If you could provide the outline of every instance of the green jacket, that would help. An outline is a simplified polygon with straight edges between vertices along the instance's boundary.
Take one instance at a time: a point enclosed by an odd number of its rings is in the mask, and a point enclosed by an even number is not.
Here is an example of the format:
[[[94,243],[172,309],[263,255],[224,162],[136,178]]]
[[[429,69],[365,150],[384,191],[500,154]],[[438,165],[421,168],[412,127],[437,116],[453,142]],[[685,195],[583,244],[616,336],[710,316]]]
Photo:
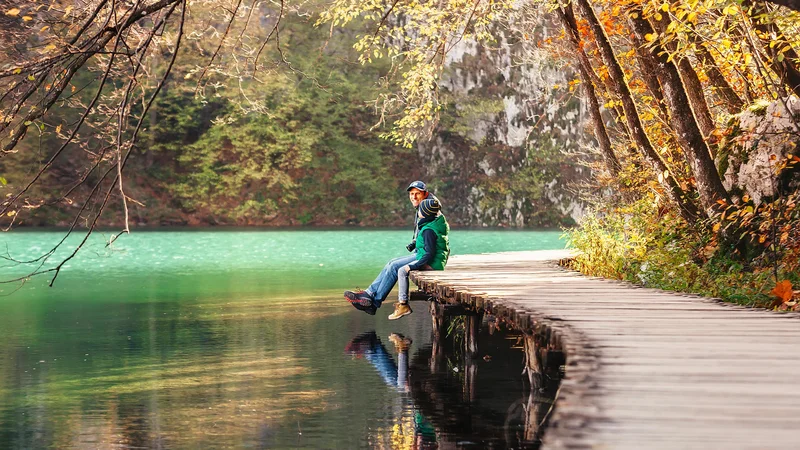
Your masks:
[[[436,219],[423,225],[420,229],[416,239],[416,249],[417,253],[416,258],[418,260],[422,259],[426,254],[424,246],[423,232],[427,229],[432,230],[436,235],[436,247],[432,259],[428,264],[435,270],[444,270],[450,253],[448,233],[450,228],[443,214],[439,215]]]

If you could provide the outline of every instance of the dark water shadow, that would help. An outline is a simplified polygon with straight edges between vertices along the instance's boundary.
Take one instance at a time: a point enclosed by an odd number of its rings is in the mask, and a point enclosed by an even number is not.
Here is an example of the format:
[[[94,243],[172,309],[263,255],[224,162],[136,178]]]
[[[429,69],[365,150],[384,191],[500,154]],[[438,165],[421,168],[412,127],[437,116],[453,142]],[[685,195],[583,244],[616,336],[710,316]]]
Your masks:
[[[373,365],[386,384],[403,392],[409,410],[413,411],[413,449],[452,448],[538,448],[558,389],[563,358],[560,352],[549,347],[543,336],[507,328],[499,330],[495,320],[458,309],[447,311],[434,303],[432,308],[434,325],[432,344],[416,349],[401,335],[395,334],[388,336],[396,351],[388,352],[374,331],[363,333],[353,339],[345,351],[360,354]]]

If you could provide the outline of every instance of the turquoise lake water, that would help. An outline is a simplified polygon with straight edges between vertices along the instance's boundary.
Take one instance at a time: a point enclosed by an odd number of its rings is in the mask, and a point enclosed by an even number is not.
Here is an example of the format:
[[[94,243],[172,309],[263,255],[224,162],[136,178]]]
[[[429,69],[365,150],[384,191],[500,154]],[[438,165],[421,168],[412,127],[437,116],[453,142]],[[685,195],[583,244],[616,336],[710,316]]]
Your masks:
[[[406,254],[404,247],[411,237],[410,230],[260,231],[137,231],[106,247],[103,233],[94,234],[82,251],[67,263],[52,288],[47,274],[22,284],[0,284],[0,448],[363,448],[374,447],[409,448],[426,428],[443,442],[456,435],[441,418],[424,416],[412,383],[388,383],[385,371],[387,360],[397,368],[427,367],[431,337],[430,317],[424,306],[415,307],[415,313],[397,322],[386,320],[391,308],[383,307],[375,317],[357,311],[342,299],[342,290],[368,286],[388,258]],[[559,231],[452,230],[452,254],[564,248]],[[0,252],[20,262],[37,258],[63,237],[62,231],[18,231],[0,234]],[[486,343],[498,356],[480,364],[478,372],[487,374],[498,398],[506,391],[512,403],[522,381],[512,376],[505,387],[494,372],[516,373],[522,356],[498,337]],[[29,273],[36,265],[0,261],[0,279],[7,280]],[[477,442],[490,442],[505,431],[488,428],[463,433]],[[81,237],[75,235],[42,268],[51,267],[69,254]],[[407,337],[412,343],[402,350],[389,338],[393,333]]]

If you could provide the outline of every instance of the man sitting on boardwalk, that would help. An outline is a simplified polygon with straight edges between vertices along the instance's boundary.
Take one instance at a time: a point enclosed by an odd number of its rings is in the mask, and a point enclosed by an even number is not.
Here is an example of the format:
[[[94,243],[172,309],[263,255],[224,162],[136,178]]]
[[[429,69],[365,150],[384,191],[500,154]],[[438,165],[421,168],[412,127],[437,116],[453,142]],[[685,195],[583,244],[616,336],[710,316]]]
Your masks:
[[[419,230],[417,212],[420,204],[423,200],[428,199],[439,200],[433,193],[428,190],[426,184],[423,182],[418,180],[411,183],[407,188],[409,199],[415,209],[413,221],[414,225],[414,230],[411,242],[406,247],[409,252],[413,252],[416,247],[416,241]]]
[[[414,270],[444,270],[450,252],[449,245],[449,226],[444,215],[440,213],[441,206],[438,200],[428,198],[419,203],[417,215],[417,227],[418,231],[414,245],[416,256],[394,258],[389,261],[367,290],[359,291],[345,291],[344,296],[356,308],[373,315],[396,283],[399,283],[398,301],[395,305],[395,311],[388,317],[391,321],[413,313],[408,303],[409,287],[409,271]]]

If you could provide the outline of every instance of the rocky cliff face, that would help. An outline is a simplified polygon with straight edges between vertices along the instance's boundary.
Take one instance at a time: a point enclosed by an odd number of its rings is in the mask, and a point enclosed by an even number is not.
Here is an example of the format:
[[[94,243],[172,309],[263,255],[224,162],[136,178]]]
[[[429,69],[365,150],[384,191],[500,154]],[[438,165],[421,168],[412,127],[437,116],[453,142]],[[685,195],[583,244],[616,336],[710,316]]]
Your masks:
[[[466,39],[460,42],[447,54],[447,68],[440,84],[445,110],[440,124],[431,140],[416,145],[425,169],[418,177],[429,181],[439,196],[444,199],[448,216],[461,225],[525,227],[568,224],[582,216],[582,206],[570,189],[572,182],[588,176],[588,169],[580,166],[567,154],[586,144],[589,137],[585,132],[585,108],[577,97],[553,86],[566,86],[574,75],[544,58],[531,58],[521,41],[507,32],[498,29],[498,41],[491,48]],[[553,28],[544,25],[543,32]]]
[[[793,192],[800,188],[800,175],[797,169],[781,171],[781,176],[776,180],[776,174],[781,161],[797,151],[797,144],[800,139],[800,99],[791,96],[786,102],[779,100],[769,103],[757,104],[741,113],[731,120],[735,138],[717,156],[717,164],[724,177],[723,181],[726,188],[736,195],[749,194],[756,206],[764,200],[770,200],[781,192]]]

